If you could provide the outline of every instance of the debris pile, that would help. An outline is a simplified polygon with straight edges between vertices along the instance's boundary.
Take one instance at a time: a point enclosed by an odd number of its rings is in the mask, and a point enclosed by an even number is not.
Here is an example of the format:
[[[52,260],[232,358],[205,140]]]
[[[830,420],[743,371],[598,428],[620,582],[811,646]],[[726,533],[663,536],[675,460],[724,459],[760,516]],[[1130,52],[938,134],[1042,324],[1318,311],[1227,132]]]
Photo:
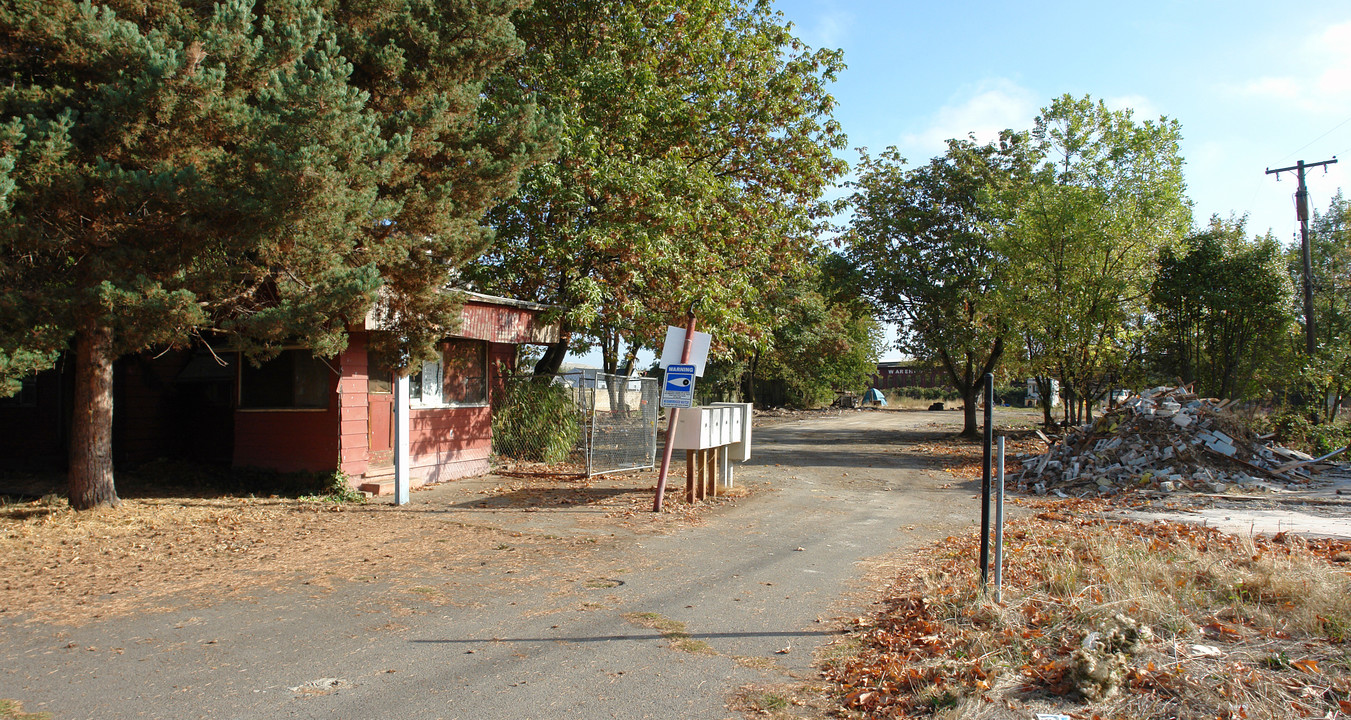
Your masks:
[[[1020,485],[1039,494],[1072,489],[1081,495],[1083,489],[1107,495],[1128,487],[1170,492],[1181,490],[1221,493],[1237,488],[1245,491],[1273,490],[1305,484],[1314,474],[1335,466],[1318,464],[1335,454],[1319,458],[1268,443],[1270,436],[1255,436],[1241,419],[1224,410],[1230,401],[1199,398],[1187,388],[1163,386],[1127,399],[1119,409],[1106,413],[1091,424],[1070,431],[1044,454],[1024,457]]]

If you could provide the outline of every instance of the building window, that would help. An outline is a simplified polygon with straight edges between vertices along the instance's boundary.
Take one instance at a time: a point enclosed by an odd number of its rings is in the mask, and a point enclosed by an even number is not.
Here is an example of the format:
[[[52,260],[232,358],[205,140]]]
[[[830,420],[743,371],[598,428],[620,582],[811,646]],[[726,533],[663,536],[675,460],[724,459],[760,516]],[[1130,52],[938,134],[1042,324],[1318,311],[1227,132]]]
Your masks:
[[[394,373],[387,365],[372,357],[369,364],[367,390],[371,394],[392,394],[394,389]]]
[[[323,359],[314,357],[308,350],[284,350],[276,357],[258,367],[246,362],[241,364],[240,379],[240,407],[244,409],[327,409],[329,405],[329,391],[333,371]]]
[[[410,401],[425,406],[479,406],[487,404],[487,343],[479,340],[455,339],[441,344],[441,357],[439,361],[429,361],[422,364],[420,371],[410,376]]]

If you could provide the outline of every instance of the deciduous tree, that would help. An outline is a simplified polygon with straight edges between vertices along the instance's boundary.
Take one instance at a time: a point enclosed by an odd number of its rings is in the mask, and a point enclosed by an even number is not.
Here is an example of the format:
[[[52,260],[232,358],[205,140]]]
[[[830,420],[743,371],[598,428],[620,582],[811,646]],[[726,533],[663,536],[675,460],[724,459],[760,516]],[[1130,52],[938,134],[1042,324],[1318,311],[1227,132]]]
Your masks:
[[[1281,251],[1273,236],[1253,239],[1246,236],[1243,220],[1225,221],[1213,216],[1207,229],[1189,235],[1180,246],[1165,248],[1158,261],[1158,272],[1150,295],[1155,366],[1167,377],[1180,377],[1184,383],[1194,383],[1197,394],[1225,398],[1251,397],[1260,387],[1271,364],[1281,356],[1279,349],[1286,344],[1294,298]]]
[[[1043,370],[1035,374],[1057,376],[1071,401],[1066,405],[1067,419],[1078,419],[1073,408],[1090,406],[1091,401],[1107,390],[1114,373],[1122,367],[1128,349],[1139,344],[1131,334],[1138,333],[1159,250],[1179,241],[1190,227],[1190,208],[1184,193],[1179,123],[1165,118],[1137,123],[1132,110],[1110,110],[1102,101],[1064,96],[1055,100],[1037,119],[1032,135],[1040,165],[1022,198],[1012,229],[1011,263],[1023,282],[1020,319],[1029,344],[1044,354],[1031,360]]]
[[[1351,204],[1339,190],[1330,203],[1326,212],[1315,211],[1310,224],[1310,245],[1313,273],[1316,352],[1312,357],[1299,357],[1305,364],[1300,374],[1317,420],[1332,420],[1351,392]],[[1302,271],[1298,251],[1292,248],[1288,261],[1289,276],[1298,283]],[[1302,317],[1302,309],[1296,309],[1296,316]]]
[[[668,324],[683,325],[687,307],[698,298],[700,327],[712,332],[721,348],[740,347],[767,332],[766,314],[755,307],[786,278],[803,273],[824,209],[819,195],[844,168],[831,152],[843,146],[843,135],[831,116],[835,103],[825,87],[842,65],[839,52],[806,49],[764,0],[698,0],[691,2],[596,0],[539,0],[513,17],[529,48],[499,85],[535,93],[561,127],[560,151],[553,161],[528,171],[515,198],[491,213],[498,242],[466,275],[478,288],[559,306],[567,333],[537,364],[538,372],[556,372],[571,339],[584,346],[600,342],[606,371],[619,370],[622,347],[655,346]]]
[[[1017,279],[1008,275],[1003,223],[1009,218],[1009,201],[1029,167],[1026,136],[1007,132],[997,144],[980,145],[972,140],[950,140],[946,154],[909,169],[894,147],[874,158],[865,154],[860,163],[851,203],[855,212],[848,232],[849,256],[864,273],[864,291],[883,317],[900,326],[899,348],[914,357],[942,366],[953,386],[961,392],[965,404],[964,437],[977,435],[976,406],[982,377],[998,365],[1013,325],[1010,300]]]

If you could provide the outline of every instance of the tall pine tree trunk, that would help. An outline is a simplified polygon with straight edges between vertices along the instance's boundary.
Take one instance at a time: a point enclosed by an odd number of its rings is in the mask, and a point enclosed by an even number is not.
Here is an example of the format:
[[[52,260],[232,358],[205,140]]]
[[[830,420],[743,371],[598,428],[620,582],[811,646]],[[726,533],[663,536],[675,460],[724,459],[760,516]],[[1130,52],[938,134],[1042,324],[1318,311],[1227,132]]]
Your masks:
[[[115,506],[121,503],[115,491],[112,458],[113,392],[113,364],[115,359],[112,330],[93,321],[85,321],[75,335],[75,376],[74,401],[69,453],[69,504],[78,511],[104,505]]]

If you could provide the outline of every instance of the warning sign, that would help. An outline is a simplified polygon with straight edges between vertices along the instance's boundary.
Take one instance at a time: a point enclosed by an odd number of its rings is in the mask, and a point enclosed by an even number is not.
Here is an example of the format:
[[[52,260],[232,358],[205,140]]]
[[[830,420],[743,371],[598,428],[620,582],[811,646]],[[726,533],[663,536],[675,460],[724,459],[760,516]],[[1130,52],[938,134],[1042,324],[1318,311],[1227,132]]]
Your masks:
[[[661,395],[660,406],[664,408],[689,408],[693,406],[693,395],[694,391],[696,367],[691,364],[672,364],[667,366]]]

